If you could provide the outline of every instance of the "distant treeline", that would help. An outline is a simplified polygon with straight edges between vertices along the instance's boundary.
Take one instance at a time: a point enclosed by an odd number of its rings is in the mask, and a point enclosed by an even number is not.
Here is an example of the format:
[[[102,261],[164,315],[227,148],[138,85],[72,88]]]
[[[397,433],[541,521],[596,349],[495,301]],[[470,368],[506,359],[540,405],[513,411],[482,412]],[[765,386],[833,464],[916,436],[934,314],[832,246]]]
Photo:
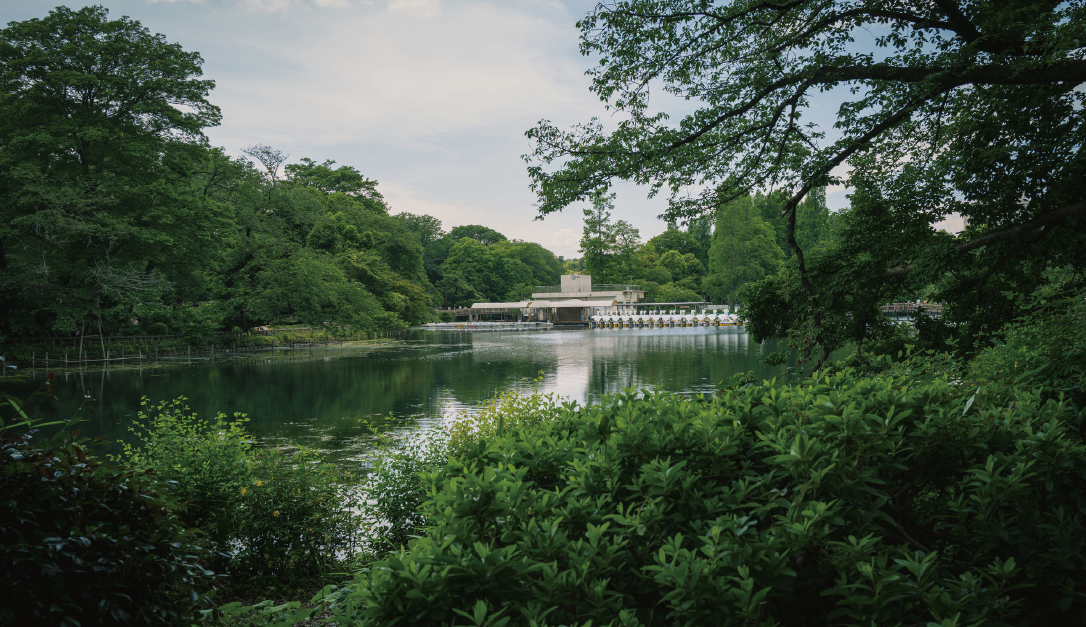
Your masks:
[[[521,296],[538,283],[556,282],[562,267],[554,255],[535,244],[511,241],[485,227],[465,226],[448,233],[430,216],[392,216],[375,183],[352,167],[306,159],[286,164],[286,155],[265,145],[251,145],[239,159],[208,145],[204,130],[221,122],[220,110],[206,99],[215,83],[200,78],[202,59],[128,18],[111,20],[102,6],[73,10],[61,6],[43,18],[14,23],[0,33],[0,221],[0,338],[90,334],[201,334],[271,324],[329,325],[358,332],[395,329],[429,320],[442,303]]]
[[[581,259],[564,263],[538,244],[512,240],[483,225],[464,225],[446,232],[432,215],[391,214],[375,183],[353,167],[304,158],[294,164],[271,146],[251,145],[239,159],[209,145],[203,130],[221,122],[220,110],[206,99],[215,84],[200,78],[202,59],[127,18],[112,21],[103,7],[74,10],[60,7],[44,18],[10,24],[0,40],[0,258],[0,339],[75,334],[181,334],[193,336],[270,324],[328,325],[357,332],[393,330],[435,318],[435,307],[527,299],[539,285],[556,285],[564,271],[590,273],[595,283],[639,283],[651,301],[734,300],[738,286],[775,274],[786,257],[777,195],[740,199],[680,229],[676,225],[645,243],[626,221],[610,221],[613,197],[600,195],[586,213]],[[821,194],[812,194],[801,210],[797,235],[805,245],[833,238],[833,219]]]
[[[720,304],[736,304],[742,286],[777,274],[794,254],[785,241],[786,223],[780,212],[788,197],[780,191],[747,196],[721,206],[714,213],[689,221],[683,228],[673,222],[664,233],[642,242],[639,231],[624,220],[611,221],[614,195],[596,195],[590,208],[585,210],[584,230],[581,245],[582,258],[566,262],[567,271],[579,271],[592,275],[594,283],[635,283],[645,290],[647,300],[657,302],[681,302],[707,300]],[[798,209],[796,237],[804,249],[834,244],[842,225],[842,214],[829,212],[823,188],[812,191]]]

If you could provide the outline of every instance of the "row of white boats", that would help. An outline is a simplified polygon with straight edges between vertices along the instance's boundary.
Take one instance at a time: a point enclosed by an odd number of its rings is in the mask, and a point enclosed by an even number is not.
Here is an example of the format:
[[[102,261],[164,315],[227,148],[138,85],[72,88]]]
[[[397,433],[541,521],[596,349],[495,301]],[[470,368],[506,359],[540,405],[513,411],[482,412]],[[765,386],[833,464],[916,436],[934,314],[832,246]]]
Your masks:
[[[724,313],[691,313],[689,314],[609,314],[595,315],[590,317],[591,326],[601,328],[646,327],[686,327],[709,326],[742,326],[742,322],[736,314]]]

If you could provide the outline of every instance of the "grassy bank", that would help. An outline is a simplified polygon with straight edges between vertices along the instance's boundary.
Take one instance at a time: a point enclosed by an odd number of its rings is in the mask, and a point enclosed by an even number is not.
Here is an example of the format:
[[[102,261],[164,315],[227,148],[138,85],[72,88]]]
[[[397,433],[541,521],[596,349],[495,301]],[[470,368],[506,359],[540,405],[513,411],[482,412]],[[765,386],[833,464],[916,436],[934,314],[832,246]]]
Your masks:
[[[354,332],[304,328],[279,328],[265,333],[248,332],[224,333],[198,336],[164,335],[87,337],[59,338],[40,338],[15,341],[0,345],[0,354],[8,364],[23,367],[60,367],[85,363],[119,362],[191,355],[204,355],[226,352],[246,352],[286,346],[304,347],[355,341],[402,337],[403,331],[377,332]]]

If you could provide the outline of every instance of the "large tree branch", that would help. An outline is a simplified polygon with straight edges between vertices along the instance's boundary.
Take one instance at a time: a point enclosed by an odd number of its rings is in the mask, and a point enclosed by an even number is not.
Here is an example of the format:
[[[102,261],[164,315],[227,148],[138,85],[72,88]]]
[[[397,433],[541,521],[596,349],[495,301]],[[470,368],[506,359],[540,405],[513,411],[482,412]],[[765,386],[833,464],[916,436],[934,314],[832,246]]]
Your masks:
[[[66,294],[75,299],[86,301],[92,300],[90,298],[82,295],[66,287],[52,284],[40,283],[28,283],[21,286],[21,291],[34,290],[47,290]]]
[[[686,135],[671,142],[665,152],[693,143],[729,120],[745,115],[772,94],[783,88],[800,83],[792,97],[774,107],[774,118],[795,97],[816,85],[849,81],[870,80],[908,82],[920,82],[941,75],[940,88],[931,94],[943,93],[957,87],[972,84],[1028,85],[1061,82],[1076,85],[1086,82],[1086,60],[1067,60],[1042,69],[1022,72],[1005,65],[988,65],[955,72],[940,68],[905,67],[882,64],[819,68],[809,73],[796,73],[770,83],[751,96],[740,106],[725,111]],[[624,152],[629,155],[637,155],[639,151],[612,151],[602,146],[591,150],[569,150],[571,156],[583,156]],[[871,139],[862,139],[856,144],[863,144]],[[885,127],[882,123],[877,128]],[[654,158],[658,153],[649,156]]]
[[[1066,59],[1040,68],[1024,71],[1012,66],[1001,64],[982,65],[959,71],[936,67],[915,67],[878,64],[821,68],[813,73],[812,78],[820,83],[841,81],[874,80],[905,82],[922,82],[940,74],[947,83],[957,86],[972,84],[1005,85],[1024,85],[1061,83],[1079,84],[1086,81],[1086,59]]]
[[[1086,215],[1086,203],[1080,200],[1045,213],[1035,218],[981,235],[971,240],[957,244],[951,249],[956,252],[968,252],[996,242],[1014,239],[1024,234],[1078,215]],[[907,275],[915,269],[915,264],[905,264],[886,268],[882,272],[869,275],[875,277],[887,277]]]

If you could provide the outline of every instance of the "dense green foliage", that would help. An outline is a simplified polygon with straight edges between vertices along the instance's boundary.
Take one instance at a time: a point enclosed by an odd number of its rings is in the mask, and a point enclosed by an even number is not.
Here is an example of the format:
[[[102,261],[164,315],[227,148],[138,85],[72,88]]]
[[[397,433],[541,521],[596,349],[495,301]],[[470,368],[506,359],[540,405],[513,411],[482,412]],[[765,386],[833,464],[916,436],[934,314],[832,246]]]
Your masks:
[[[683,229],[672,223],[665,232],[642,243],[639,231],[624,220],[611,221],[615,195],[597,194],[591,197],[592,207],[586,210],[579,265],[567,271],[591,274],[595,283],[638,283],[650,302],[676,302],[710,300],[715,303],[734,305],[745,301],[740,288],[778,273],[786,260],[792,257],[792,249],[782,248],[786,239],[787,223],[779,214],[786,199],[779,193],[766,195],[759,193],[721,205],[714,214],[689,220]],[[805,227],[796,233],[805,246],[831,245],[842,218],[830,213],[825,203],[825,189],[817,189],[798,208]]]
[[[88,334],[181,334],[193,339],[217,331],[292,323],[363,332],[395,329],[429,320],[449,291],[457,304],[480,295],[493,300],[524,293],[528,286],[557,282],[561,263],[536,243],[511,242],[491,229],[476,225],[459,226],[446,235],[432,216],[391,216],[377,185],[354,168],[306,158],[290,164],[282,153],[263,144],[249,147],[244,158],[233,158],[208,145],[203,130],[220,122],[220,110],[207,100],[214,83],[201,78],[202,58],[125,17],[112,21],[103,7],[59,8],[43,18],[11,23],[0,32],[0,266],[0,338]],[[468,268],[446,261],[451,249],[465,236],[488,246],[489,257]]]
[[[962,395],[941,379],[863,378],[847,371],[799,384],[766,383],[725,389],[718,399],[687,399],[627,392],[588,408],[564,407],[554,420],[473,442],[462,455],[422,475],[430,497],[422,507],[429,526],[411,548],[378,563],[337,610],[357,624],[460,624],[462,614],[483,613],[496,624],[759,624],[975,624],[1040,624],[1079,620],[1086,608],[1079,575],[1086,562],[1083,480],[1086,466],[1081,419],[1068,404],[1022,390],[987,387]]]
[[[138,445],[125,445],[122,460],[129,468],[151,468],[161,480],[167,481],[172,496],[187,505],[180,517],[190,526],[203,530],[210,545],[219,553],[215,568],[229,576],[224,583],[235,590],[291,589],[329,576],[357,543],[359,521],[351,514],[350,476],[322,462],[314,452],[304,449],[294,452],[256,447],[244,427],[245,417],[202,419],[188,410],[182,398],[149,407],[139,413]]]
[[[215,577],[204,565],[208,552],[198,532],[183,523],[184,508],[167,495],[152,471],[136,471],[103,463],[75,433],[62,433],[37,445],[28,436],[18,435],[0,422],[0,533],[5,538],[0,550],[0,599],[0,623],[7,625],[169,625],[191,620],[199,606],[206,605]]]
[[[774,190],[762,220],[785,227],[777,245],[789,252],[781,275],[768,278],[742,298],[778,319],[765,324],[775,335],[785,334],[820,366],[844,342],[862,342],[874,307],[890,300],[924,298],[945,303],[944,317],[965,350],[980,350],[988,341],[973,342],[1017,316],[1017,295],[1029,293],[1066,270],[1081,284],[1086,266],[1086,207],[1080,189],[1086,167],[1083,158],[1086,63],[1082,57],[1086,4],[1081,0],[1036,3],[1032,0],[942,0],[934,2],[867,0],[764,2],[753,0],[624,0],[599,4],[580,21],[583,53],[601,61],[590,71],[593,92],[624,117],[610,130],[596,119],[565,132],[544,121],[528,133],[536,148],[527,158],[541,216],[604,194],[615,178],[672,191],[669,218],[701,217],[749,194]],[[852,186],[850,218],[829,238],[811,236],[832,220],[825,211],[801,212],[805,199],[831,183]],[[650,101],[650,84],[695,106],[678,118]],[[964,233],[952,236],[934,226],[954,214],[969,221]],[[831,93],[838,111],[831,124],[809,116],[827,105]],[[710,287],[723,296],[731,292],[732,281],[726,275]]]
[[[505,302],[525,300],[542,285],[558,284],[562,270],[561,264],[552,253],[535,243],[497,239],[490,243],[484,243],[494,238],[484,238],[484,242],[474,237],[464,236],[449,243],[446,255],[439,269],[440,276],[437,285],[442,292],[442,302],[450,306],[469,306],[474,302]],[[462,227],[457,227],[445,237],[451,241]]]
[[[591,275],[594,283],[613,284],[637,283],[644,292],[646,300],[652,302],[686,302],[704,300],[700,293],[705,275],[707,255],[705,245],[709,237],[710,221],[699,221],[692,224],[684,231],[672,224],[667,231],[645,242],[641,242],[640,231],[624,220],[612,221],[611,216],[614,209],[614,195],[600,194],[592,198],[592,207],[586,210],[580,249],[583,254],[576,268],[567,268],[567,273],[585,273]]]

